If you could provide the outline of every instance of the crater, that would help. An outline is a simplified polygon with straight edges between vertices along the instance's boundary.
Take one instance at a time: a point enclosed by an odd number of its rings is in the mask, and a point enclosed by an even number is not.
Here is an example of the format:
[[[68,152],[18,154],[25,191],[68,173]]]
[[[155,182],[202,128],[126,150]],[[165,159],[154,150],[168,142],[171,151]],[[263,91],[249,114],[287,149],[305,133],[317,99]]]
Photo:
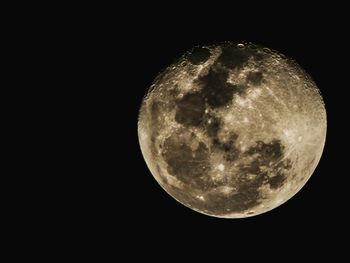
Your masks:
[[[188,60],[189,60],[191,64],[197,65],[201,64],[205,62],[210,58],[211,54],[209,49],[208,48],[200,47],[195,47],[190,53],[188,56]]]

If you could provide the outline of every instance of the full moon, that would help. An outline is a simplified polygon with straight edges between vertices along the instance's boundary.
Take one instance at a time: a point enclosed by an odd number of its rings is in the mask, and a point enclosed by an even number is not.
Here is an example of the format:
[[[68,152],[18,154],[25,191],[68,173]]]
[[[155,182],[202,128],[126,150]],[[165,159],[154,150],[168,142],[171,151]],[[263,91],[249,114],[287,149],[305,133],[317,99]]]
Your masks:
[[[319,90],[309,75],[294,61],[276,51],[250,43],[238,43],[227,42],[214,45],[196,46],[159,74],[144,98],[140,109],[138,123],[138,137],[143,156],[153,176],[165,191],[182,204],[196,211],[207,215],[224,218],[241,218],[253,216],[272,210],[288,200],[300,190],[312,175],[321,157],[325,142],[327,124],[325,107]]]

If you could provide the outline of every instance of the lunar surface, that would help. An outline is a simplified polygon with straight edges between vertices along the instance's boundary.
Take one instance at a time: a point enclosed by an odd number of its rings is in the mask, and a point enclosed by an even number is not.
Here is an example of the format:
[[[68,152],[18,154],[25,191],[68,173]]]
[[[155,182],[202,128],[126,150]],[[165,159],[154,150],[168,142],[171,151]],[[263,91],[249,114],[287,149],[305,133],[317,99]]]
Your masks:
[[[225,218],[239,218],[257,215],[275,208],[288,200],[303,187],[314,171],[321,157],[326,137],[326,113],[323,101],[318,89],[308,74],[294,61],[273,50],[248,43],[232,43],[227,42],[214,45],[195,47],[159,74],[143,100],[139,114],[138,127],[139,141],[144,158],[152,174],[165,191],[182,204],[194,210],[207,215]]]

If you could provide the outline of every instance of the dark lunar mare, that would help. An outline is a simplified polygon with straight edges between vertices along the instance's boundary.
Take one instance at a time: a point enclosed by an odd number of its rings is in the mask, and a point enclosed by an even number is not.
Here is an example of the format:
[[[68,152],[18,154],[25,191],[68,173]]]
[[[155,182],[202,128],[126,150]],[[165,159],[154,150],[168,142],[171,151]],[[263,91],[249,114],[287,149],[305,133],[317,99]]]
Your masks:
[[[213,109],[223,107],[231,103],[234,95],[236,94],[243,95],[247,87],[243,86],[234,85],[228,82],[229,69],[238,69],[245,65],[251,56],[256,56],[256,51],[248,48],[239,48],[235,45],[224,45],[222,53],[210,68],[206,75],[200,76],[194,82],[200,86],[200,91],[187,94],[176,102],[177,111],[176,112],[175,119],[177,122],[186,126],[199,126],[203,120],[204,110],[206,106],[208,106]],[[187,57],[188,61],[195,65],[202,63],[209,59],[210,55],[209,49],[201,47],[196,47]],[[263,74],[260,72],[250,72],[247,77],[247,82],[257,86],[263,79]]]
[[[199,142],[197,149],[193,150],[188,146],[189,142],[184,140],[181,136],[181,132],[175,133],[165,140],[163,148],[162,153],[164,159],[168,165],[167,169],[169,174],[175,177],[184,183],[191,188],[204,189],[203,181],[203,177],[206,176],[209,169],[209,151],[207,147],[203,142]],[[198,140],[198,137],[193,137],[192,140]]]
[[[249,173],[262,176],[263,179],[262,184],[269,184],[272,189],[275,189],[283,185],[286,178],[286,171],[291,168],[291,160],[287,158],[283,160],[285,148],[280,140],[275,139],[270,142],[266,143],[262,141],[257,141],[255,146],[250,147],[245,153],[246,156],[250,156],[254,158],[252,162],[249,165],[241,167],[241,170],[247,173]],[[273,172],[271,173],[275,176],[269,177],[266,172],[262,171],[262,167],[267,167]]]
[[[237,87],[227,82],[228,74],[227,70],[220,69],[214,70],[210,69],[208,73],[197,80],[202,88],[201,90],[201,94],[210,107],[214,108],[221,107],[228,104],[232,100],[234,93],[238,91]]]
[[[184,97],[177,102],[177,109],[175,117],[175,121],[186,126],[198,126],[202,121],[203,116],[205,108],[204,98],[202,97],[200,93],[196,92],[192,93],[185,94]]]
[[[205,62],[209,59],[211,54],[209,49],[204,47],[195,47],[189,54],[187,57],[187,58],[192,64],[197,65],[201,64]]]
[[[240,158],[252,157],[249,163],[239,165],[239,172],[234,176],[238,179],[230,183],[226,181],[215,183],[211,182],[209,173],[210,169],[209,165],[210,149],[203,143],[199,143],[198,148],[194,151],[188,146],[189,142],[183,141],[178,133],[171,136],[165,141],[163,149],[163,157],[168,165],[168,172],[184,183],[185,187],[183,195],[187,195],[188,204],[218,215],[224,215],[228,213],[236,212],[240,213],[253,208],[261,203],[261,193],[259,188],[264,185],[269,185],[272,189],[276,189],[282,186],[287,176],[287,172],[291,167],[291,161],[288,159],[282,161],[284,154],[284,147],[280,141],[276,139],[266,143],[258,140],[256,144],[243,153],[239,149],[232,146],[237,137],[233,132],[232,137],[232,143],[217,141],[218,145],[213,144],[212,147],[219,147],[221,152],[232,151]],[[205,202],[189,196],[193,190],[202,192],[205,196]],[[236,190],[229,194],[225,194],[219,191],[219,186],[229,186]],[[263,167],[269,167],[270,171],[274,176],[270,177]],[[253,179],[248,176],[253,175]]]
[[[210,123],[206,122],[204,125],[204,129],[205,129],[207,134],[211,140],[212,144],[212,150],[218,150],[224,153],[224,156],[225,160],[229,161],[233,161],[237,159],[240,153],[239,149],[237,148],[235,144],[238,138],[238,134],[232,131],[230,132],[228,140],[223,142],[219,140],[218,135],[218,133],[221,127],[221,121],[219,118],[215,117],[209,117],[210,121]]]
[[[252,55],[252,52],[248,50],[250,49],[237,47],[237,45],[226,45],[225,47],[224,45],[222,52],[219,57],[218,56],[217,62],[230,69],[233,69],[242,67],[249,59]]]

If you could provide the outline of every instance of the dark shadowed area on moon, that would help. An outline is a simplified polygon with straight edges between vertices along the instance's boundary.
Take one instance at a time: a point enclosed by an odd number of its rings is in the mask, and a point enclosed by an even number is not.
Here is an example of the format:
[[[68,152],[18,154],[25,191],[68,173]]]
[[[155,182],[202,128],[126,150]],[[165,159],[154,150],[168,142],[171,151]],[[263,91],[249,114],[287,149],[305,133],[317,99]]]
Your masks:
[[[254,84],[252,85],[257,85],[261,84],[262,80],[263,80],[263,76],[262,72],[258,71],[252,71],[254,72],[249,72],[247,78],[247,82]]]
[[[180,134],[174,134],[166,139],[162,153],[168,165],[168,172],[172,175],[176,176],[179,180],[183,182],[187,185],[195,188],[199,188],[204,186],[202,181],[202,177],[206,174],[207,168],[206,168],[209,158],[208,149],[205,144],[200,142],[197,149],[193,151],[188,145],[188,141],[181,140]],[[196,139],[194,134],[192,140]],[[192,176],[187,176],[190,174]]]
[[[187,93],[182,99],[177,102],[177,111],[175,116],[175,120],[179,123],[183,124],[184,125],[191,125],[195,126],[199,125],[202,121],[203,115],[205,110],[205,106],[204,99],[201,95],[200,93]]]
[[[193,64],[195,65],[199,65],[199,64],[203,63],[208,60],[211,54],[209,50],[209,49],[202,47],[195,47],[192,51],[188,56],[188,60]]]

